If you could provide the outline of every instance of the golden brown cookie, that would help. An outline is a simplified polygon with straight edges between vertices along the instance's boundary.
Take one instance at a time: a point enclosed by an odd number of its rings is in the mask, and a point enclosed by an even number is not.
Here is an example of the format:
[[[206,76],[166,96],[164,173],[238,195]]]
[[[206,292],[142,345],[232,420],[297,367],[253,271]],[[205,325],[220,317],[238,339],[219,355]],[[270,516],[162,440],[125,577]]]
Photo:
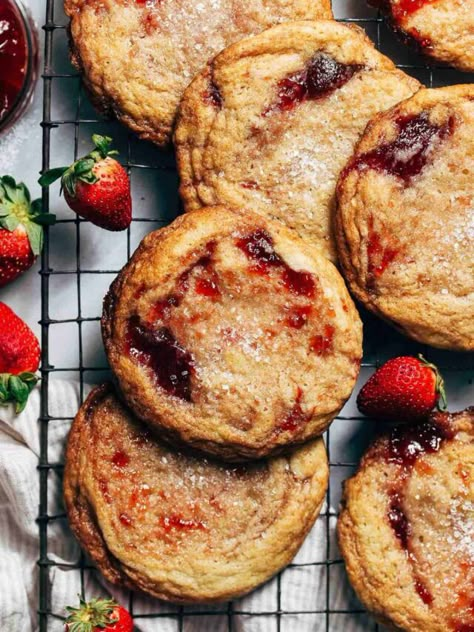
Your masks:
[[[414,339],[433,346],[458,350],[474,350],[474,85],[463,85],[423,91],[374,119],[368,127],[338,184],[338,210],[336,216],[336,235],[341,266],[352,291],[364,305]]]
[[[287,20],[332,18],[330,0],[199,0],[64,0],[66,14],[70,17],[71,49],[72,61],[81,73],[95,105],[103,112],[114,115],[123,123],[143,137],[163,146],[169,142],[177,107],[186,86],[211,57],[233,42]]]
[[[429,420],[414,426],[399,426],[377,440],[364,456],[357,474],[345,483],[342,510],[338,523],[339,542],[350,580],[360,599],[379,621],[394,629],[409,632],[469,632],[473,629],[474,607],[474,407],[455,414],[435,413]]]
[[[474,72],[474,0],[371,0],[370,4],[377,6],[388,16],[391,24],[402,40],[433,60],[448,64],[464,71]]]
[[[318,439],[281,457],[250,463],[244,466],[225,465],[173,451],[155,437],[123,407],[110,387],[104,386],[93,391],[79,412],[72,426],[67,450],[64,489],[67,512],[71,527],[83,547],[109,581],[146,592],[158,598],[180,603],[209,602],[227,600],[248,592],[268,579],[291,561],[318,516],[327,487],[328,465],[323,441]]]
[[[337,268],[283,225],[251,212],[212,207],[181,216],[169,226],[148,235],[112,286],[104,307],[103,334],[107,355],[125,400],[139,417],[161,429],[172,442],[189,444],[226,459],[254,458],[274,453],[291,444],[300,443],[323,432],[341,408],[354,387],[361,359],[361,323]]]
[[[418,82],[397,69],[389,59],[377,52],[362,30],[332,21],[306,22],[284,24],[233,45],[219,55],[193,82],[185,92],[179,111],[175,139],[181,184],[180,191],[187,211],[207,205],[224,204],[247,207],[283,221],[313,245],[319,246],[324,254],[334,260],[335,254],[331,225],[337,177],[350,156],[359,137],[371,117],[409,96],[419,88]]]

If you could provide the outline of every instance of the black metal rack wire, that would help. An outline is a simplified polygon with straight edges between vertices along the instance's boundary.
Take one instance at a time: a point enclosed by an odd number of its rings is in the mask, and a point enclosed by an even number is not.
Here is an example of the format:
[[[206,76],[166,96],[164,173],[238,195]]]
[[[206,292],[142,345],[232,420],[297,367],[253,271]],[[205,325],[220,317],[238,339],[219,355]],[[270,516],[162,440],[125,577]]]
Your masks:
[[[81,254],[81,226],[87,222],[71,215],[70,219],[60,219],[58,225],[70,225],[75,231],[75,251],[71,253],[72,268],[64,269],[51,264],[49,234],[58,228],[47,229],[41,268],[41,282],[42,302],[41,315],[42,369],[40,423],[40,452],[39,467],[40,491],[38,525],[39,529],[39,556],[38,561],[39,583],[38,623],[40,632],[46,632],[52,620],[61,619],[60,615],[52,611],[50,601],[49,573],[56,563],[48,555],[48,528],[51,523],[65,519],[65,513],[48,514],[48,484],[50,472],[62,473],[63,463],[51,462],[48,457],[48,434],[49,424],[59,419],[50,414],[48,394],[51,380],[58,375],[74,372],[79,378],[81,400],[86,381],[100,380],[106,366],[87,366],[84,350],[84,330],[88,323],[98,323],[101,315],[85,316],[83,309],[83,275],[92,281],[100,275],[115,275],[119,269],[96,269],[83,265]],[[207,616],[225,617],[228,632],[236,632],[236,616],[265,617],[271,631],[280,632],[292,629],[285,625],[285,617],[301,614],[319,618],[319,629],[328,632],[343,632],[345,625],[333,621],[337,615],[363,616],[363,608],[337,608],[332,605],[331,569],[341,567],[343,561],[336,556],[331,538],[331,525],[337,514],[334,509],[333,490],[337,481],[350,475],[355,465],[355,458],[348,460],[332,455],[331,430],[325,435],[331,470],[331,482],[327,494],[327,507],[319,519],[324,524],[326,560],[304,564],[291,564],[290,569],[306,566],[319,566],[325,568],[324,607],[308,607],[303,610],[289,610],[284,607],[284,571],[276,579],[276,596],[274,607],[263,611],[243,610],[231,603],[215,608],[171,608],[156,613],[138,614],[134,612],[134,594],[130,593],[128,606],[137,621],[156,617],[157,622],[164,618],[175,620],[178,632],[184,630],[186,620]],[[67,29],[59,0],[47,0],[44,33],[45,38],[44,55],[43,148],[42,165],[45,170],[50,167],[53,130],[72,126],[74,130],[74,160],[78,154],[80,126],[104,123],[100,118],[82,114],[82,106],[85,99],[77,73],[56,68],[55,44],[58,37],[65,38]],[[172,155],[157,152],[152,162],[145,159],[135,160],[132,154],[133,135],[122,129],[120,133],[126,147],[122,157],[132,179],[136,172],[152,169],[156,174],[157,182],[176,176]],[[54,340],[53,325],[73,324],[77,326],[78,342],[78,366],[58,367],[51,365],[50,341]],[[71,284],[76,284],[78,312],[75,318],[53,319],[50,315],[50,282],[58,275],[66,275]],[[462,81],[448,69],[431,67],[414,54],[406,53],[399,43],[398,48],[408,61],[397,65],[405,71],[416,76],[428,87]],[[382,340],[395,338],[396,334],[374,319],[365,317],[366,343],[363,367],[374,367],[379,363],[383,350]],[[57,81],[68,81],[78,92],[75,114],[70,118],[55,119],[52,112],[54,86]],[[354,23],[366,29],[378,48],[386,52],[383,45],[392,38],[381,17],[375,11],[367,10],[368,17],[341,17],[339,21]],[[455,374],[473,368],[471,361],[459,363],[457,357],[441,352],[438,359],[446,372]],[[77,562],[68,567],[80,573],[81,589],[84,594],[84,573],[94,567],[82,555]],[[151,230],[167,223],[169,218],[135,218],[132,223],[145,222]],[[421,348],[401,339],[404,350],[413,353]],[[127,259],[133,251],[130,228],[126,240]],[[358,422],[359,416],[338,416],[338,422]],[[44,207],[49,208],[49,192],[45,190],[43,194]],[[380,630],[376,623],[370,623],[363,629]],[[206,627],[193,628],[205,631],[212,631],[207,622]]]

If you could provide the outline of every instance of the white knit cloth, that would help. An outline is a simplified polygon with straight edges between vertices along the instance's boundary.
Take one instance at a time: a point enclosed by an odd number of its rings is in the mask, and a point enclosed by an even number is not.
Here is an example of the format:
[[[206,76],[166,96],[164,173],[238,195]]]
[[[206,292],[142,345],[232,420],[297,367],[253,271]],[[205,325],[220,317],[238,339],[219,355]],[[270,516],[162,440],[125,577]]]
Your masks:
[[[10,408],[0,409],[0,632],[34,632],[38,629],[37,616],[39,582],[37,562],[39,551],[37,518],[39,497],[38,457],[39,453],[39,390],[35,390],[24,413],[16,417]],[[60,517],[48,524],[48,557],[58,565],[50,567],[50,604],[53,615],[48,620],[48,631],[63,631],[64,606],[76,604],[81,587],[81,572],[60,565],[78,563],[81,550],[69,530],[66,519]],[[326,568],[325,564],[287,569],[281,578],[281,611],[297,611],[324,610],[326,601]],[[50,385],[49,414],[53,417],[74,417],[79,405],[78,385],[70,382],[55,381]],[[275,612],[278,602],[278,581],[274,579],[262,588],[234,603],[235,610],[246,612]],[[330,610],[361,609],[347,584],[342,566],[337,564],[330,567]],[[297,563],[320,562],[326,560],[326,518],[319,519],[296,558]],[[326,630],[326,614],[284,614],[281,618],[281,632],[322,632]],[[85,570],[84,575],[85,596],[112,595],[127,607],[129,595],[105,582],[95,570]],[[374,623],[365,615],[330,614],[330,632],[366,632],[374,629]],[[239,614],[233,617],[233,632],[276,632],[276,616],[255,616]],[[62,462],[70,419],[49,422],[49,463]],[[189,616],[184,617],[184,632],[228,632],[227,616]],[[64,512],[60,472],[51,469],[49,476],[48,515],[59,515]],[[144,615],[154,613],[177,612],[177,608],[135,593],[133,615]],[[146,619],[138,616],[135,620],[137,630],[144,632],[176,632],[178,628],[177,618]],[[330,523],[330,558],[338,558],[334,537],[334,521]],[[223,611],[226,604],[210,608]],[[210,610],[206,607],[190,610]]]

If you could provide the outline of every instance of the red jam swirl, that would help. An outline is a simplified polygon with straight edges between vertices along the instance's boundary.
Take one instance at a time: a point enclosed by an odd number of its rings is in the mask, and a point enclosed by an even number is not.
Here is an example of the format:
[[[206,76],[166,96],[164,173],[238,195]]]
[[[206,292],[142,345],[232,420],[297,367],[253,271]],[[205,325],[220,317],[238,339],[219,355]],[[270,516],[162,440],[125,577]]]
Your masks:
[[[452,438],[453,434],[447,424],[426,421],[413,426],[397,426],[391,432],[387,444],[384,449],[384,456],[388,462],[399,464],[402,469],[399,480],[389,493],[389,501],[387,513],[387,519],[397,539],[413,565],[414,586],[419,596],[426,605],[431,606],[433,599],[431,593],[418,576],[416,570],[416,560],[410,550],[411,525],[403,507],[404,497],[403,490],[408,476],[420,457],[424,455],[439,452],[445,440]]]
[[[333,341],[335,329],[332,325],[325,325],[324,329],[324,333],[315,336],[311,339],[310,346],[310,350],[318,355],[323,356],[327,355],[333,348]]]
[[[383,273],[396,258],[399,253],[398,249],[393,248],[383,245],[380,233],[373,229],[373,219],[371,218],[367,247],[368,270],[367,268],[369,286],[374,284],[375,280],[383,274]]]
[[[323,53],[314,56],[304,69],[291,74],[279,81],[277,97],[273,103],[262,112],[263,117],[277,111],[286,111],[291,110],[304,101],[324,98],[349,81],[355,73],[362,69],[363,65],[348,65],[339,63],[332,57]]]
[[[273,240],[269,233],[263,229],[258,229],[252,233],[236,240],[236,244],[254,264],[252,271],[264,275],[269,274],[270,270],[274,269],[280,272],[283,284],[287,290],[296,295],[305,296],[310,298],[314,296],[316,287],[314,277],[311,273],[303,271],[295,271],[275,252],[274,247]]]
[[[452,115],[442,126],[431,122],[427,111],[419,114],[399,116],[395,121],[398,131],[397,137],[392,141],[359,156],[349,164],[347,169],[359,169],[368,168],[394,175],[407,182],[422,171],[438,144],[445,138],[453,132],[455,121]]]
[[[144,326],[136,315],[129,320],[127,336],[128,354],[141,364],[147,366],[153,373],[158,384],[168,393],[186,401],[192,401],[191,392],[191,377],[193,373],[194,362],[191,354],[182,347],[168,328],[164,327],[152,330]]]
[[[8,0],[3,0],[0,4],[0,124],[14,108],[24,87],[28,66],[28,47],[25,27],[18,9]]]
[[[416,12],[428,4],[432,4],[438,0],[399,0],[396,2],[391,4],[392,8],[392,12],[395,19],[398,19],[406,17]]]
[[[386,456],[389,461],[402,465],[406,469],[411,469],[419,457],[425,454],[434,453],[438,452],[446,439],[452,438],[452,434],[448,427],[427,421],[410,427],[402,426],[398,426],[393,429],[390,436],[387,449]]]
[[[312,413],[306,413],[302,410],[301,403],[303,397],[303,393],[302,389],[298,387],[294,405],[278,427],[278,432],[294,432],[300,428],[305,423],[312,417]]]

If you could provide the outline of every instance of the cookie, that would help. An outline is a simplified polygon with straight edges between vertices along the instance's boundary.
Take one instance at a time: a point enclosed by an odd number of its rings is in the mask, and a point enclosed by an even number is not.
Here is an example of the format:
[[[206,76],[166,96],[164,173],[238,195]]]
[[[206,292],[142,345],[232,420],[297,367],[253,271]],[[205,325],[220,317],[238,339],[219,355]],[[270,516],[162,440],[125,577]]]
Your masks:
[[[225,459],[247,459],[265,456],[322,433],[349,397],[358,374],[361,355],[361,322],[337,269],[285,226],[251,212],[215,207],[196,211],[177,218],[171,225],[148,235],[112,286],[104,305],[103,336],[109,361],[125,401],[140,418],[158,427],[167,439],[179,445],[185,443]]]
[[[328,484],[328,464],[323,441],[318,439],[281,457],[235,466],[199,459],[191,454],[175,452],[162,443],[121,404],[109,386],[102,386],[91,393],[73,423],[68,443],[64,483],[65,502],[71,527],[83,547],[106,578],[113,583],[144,591],[155,597],[179,603],[211,602],[227,600],[247,593],[279,571],[291,561],[318,516]]]
[[[371,0],[371,4],[379,7],[388,17],[391,25],[403,41],[433,60],[450,65],[460,70],[474,72],[474,3],[470,0]]]
[[[81,73],[95,105],[104,113],[115,116],[141,137],[163,146],[169,143],[176,110],[184,90],[197,72],[216,54],[233,42],[287,20],[332,18],[330,0],[199,0],[99,0],[64,0],[65,12],[70,17],[71,55],[73,63]]]
[[[338,523],[339,544],[350,580],[360,599],[379,621],[393,629],[409,632],[468,632],[472,630],[474,611],[474,407],[458,414],[436,413],[431,419],[414,426],[399,426],[377,440],[363,458],[357,474],[345,483],[341,514]]]
[[[337,177],[350,156],[357,140],[372,116],[409,96],[419,88],[418,82],[397,69],[389,59],[377,52],[362,30],[332,21],[307,21],[281,25],[231,46],[219,55],[193,82],[185,92],[178,115],[175,140],[181,185],[179,189],[187,211],[214,204],[227,204],[255,209],[267,216],[279,218],[334,261],[335,255],[331,225]]]
[[[474,350],[474,85],[465,85],[418,92],[415,96],[376,118],[368,127],[338,184],[338,210],[336,216],[336,234],[341,265],[352,292],[368,308],[417,341],[437,347],[458,350]]]

